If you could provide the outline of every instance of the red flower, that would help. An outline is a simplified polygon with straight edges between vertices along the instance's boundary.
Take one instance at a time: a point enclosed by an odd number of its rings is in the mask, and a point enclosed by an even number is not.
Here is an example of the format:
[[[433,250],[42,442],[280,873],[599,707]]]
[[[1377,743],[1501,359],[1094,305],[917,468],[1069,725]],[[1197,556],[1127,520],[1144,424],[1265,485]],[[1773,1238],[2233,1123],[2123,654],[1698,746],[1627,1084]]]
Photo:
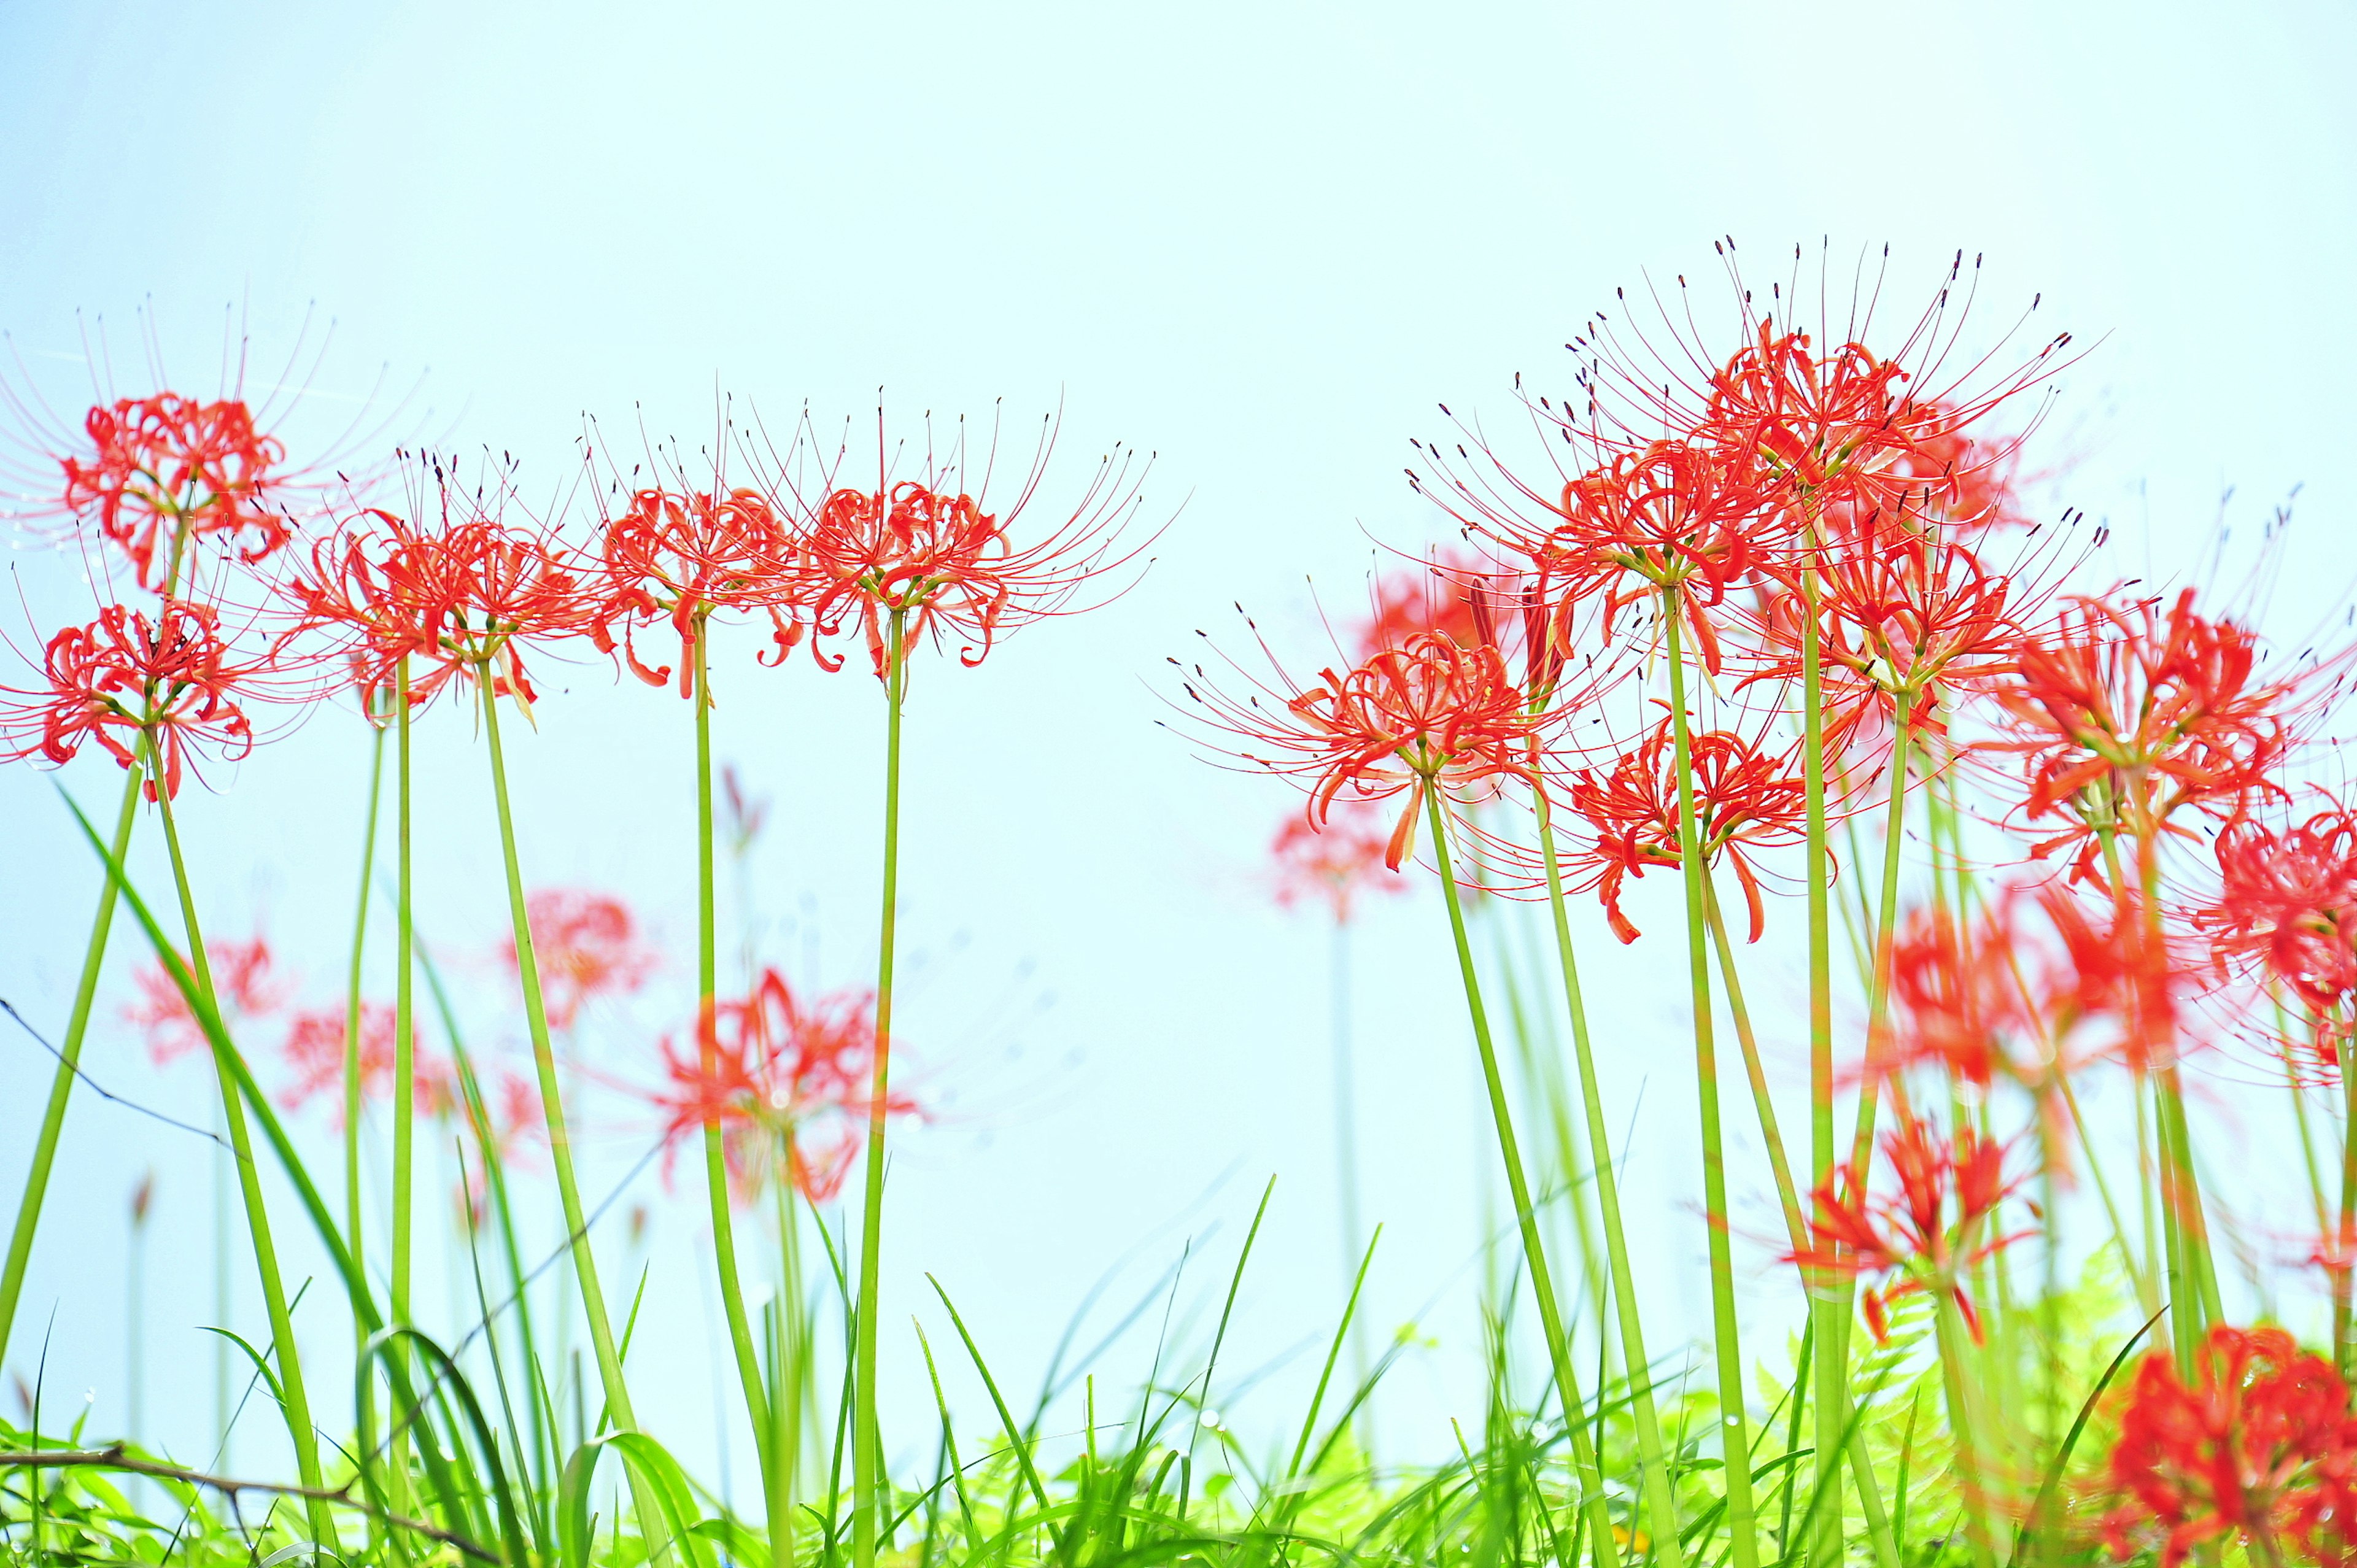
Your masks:
[[[548,1022],[553,1028],[570,1029],[585,1004],[599,996],[634,993],[661,962],[660,953],[640,940],[636,923],[627,906],[608,896],[571,889],[542,889],[528,895],[526,908]],[[500,956],[511,971],[517,961],[512,936],[501,940]]]
[[[317,1097],[328,1096],[340,1108],[346,1058],[348,1008],[341,1004],[297,1012],[292,1018],[281,1052],[294,1078],[278,1097],[288,1108],[300,1108]],[[398,1043],[395,1009],[388,1004],[363,1002],[357,1063],[364,1100],[382,1100],[393,1090]],[[457,1100],[449,1067],[415,1051],[413,1036],[413,1075],[416,1108],[428,1115],[446,1114]]]
[[[1901,696],[1909,703],[1910,726],[1917,735],[1945,735],[1943,698],[1981,688],[2015,670],[2023,607],[2015,602],[2017,582],[1987,570],[1974,551],[1915,515],[1895,511],[1867,514],[1842,529],[1839,544],[1820,553],[1816,592],[1826,745],[1833,753],[1870,733],[1889,734]],[[1803,674],[1801,619],[1808,611],[1803,593],[1787,588],[1774,595],[1761,629],[1764,647],[1760,671],[1746,680],[1798,682]]]
[[[1870,1194],[1866,1172],[1855,1163],[1843,1165],[1815,1190],[1810,1249],[1786,1256],[1803,1267],[1842,1276],[1878,1276],[1877,1283],[1861,1294],[1862,1311],[1878,1342],[1887,1337],[1889,1304],[1923,1291],[1952,1297],[1976,1342],[1982,1325],[1962,1281],[1972,1267],[2018,1238],[1983,1235],[1987,1221],[2012,1188],[2003,1171],[2005,1148],[1964,1123],[1952,1144],[1910,1113],[1902,1112],[1898,1125],[1882,1135],[1881,1153],[1900,1187],[1896,1197]]]
[[[2222,1325],[2212,1327],[2189,1385],[2166,1352],[2154,1351],[2141,1365],[2123,1412],[2121,1434],[2109,1461],[2109,1481],[2123,1500],[2104,1521],[2109,1544],[2123,1560],[2158,1542],[2162,1568],[2174,1568],[2200,1545],[2230,1538],[2243,1541],[2256,1562],[2349,1563],[2357,1508],[2357,1420],[2351,1415],[2349,1391],[2327,1359],[2300,1350],[2288,1333],[2273,1326],[2243,1329]]]
[[[2070,829],[2035,846],[2040,855],[2066,847],[2076,849],[2075,875],[2096,879],[2102,835],[2115,829],[2146,843],[2163,831],[2186,832],[2170,820],[2185,807],[2226,817],[2255,795],[2276,789],[2269,776],[2291,748],[2294,716],[2314,671],[2270,680],[2258,678],[2256,640],[2235,623],[2198,616],[2190,588],[2164,613],[2153,598],[2125,605],[2091,597],[2077,598],[2051,633],[2023,640],[2015,677],[1994,687],[2007,735],[1986,749],[2019,755],[2029,787],[2021,811],[2027,821],[2069,817]]]
[[[160,588],[178,562],[185,540],[215,535],[252,535],[238,553],[243,562],[257,562],[287,542],[290,521],[268,505],[285,450],[278,439],[259,433],[248,404],[238,399],[207,402],[165,392],[91,407],[83,424],[91,447],[59,459],[64,476],[63,507],[78,518],[95,522],[102,537],[124,550],[143,587]],[[160,546],[166,551],[161,571],[156,557]]]
[[[2260,966],[2266,974],[2290,987],[2319,1015],[2342,1014],[2357,988],[2357,817],[2337,804],[2293,828],[2280,832],[2246,816],[2232,822],[2219,833],[2214,848],[2222,884],[2213,903],[2195,912],[2196,924],[2212,931],[2218,955],[2224,960]]]
[[[521,647],[587,633],[595,605],[574,572],[571,553],[554,533],[530,520],[509,521],[513,469],[500,467],[469,492],[442,459],[418,454],[411,469],[413,514],[427,503],[424,489],[430,476],[439,521],[432,529],[372,508],[313,552],[309,571],[298,574],[285,590],[298,609],[297,633],[324,630],[350,662],[354,682],[372,709],[393,682],[404,660],[416,660],[410,685],[413,706],[425,703],[452,677],[490,682],[493,695],[511,695],[527,709],[535,695],[523,670]]]
[[[1354,900],[1363,891],[1397,894],[1405,885],[1395,876],[1376,875],[1387,850],[1387,832],[1368,809],[1348,806],[1329,813],[1322,827],[1299,815],[1288,816],[1270,845],[1276,904],[1288,910],[1300,902],[1318,901],[1329,907],[1338,924],[1349,920]]]
[[[691,695],[695,646],[705,620],[717,609],[759,609],[770,615],[779,662],[802,637],[803,626],[784,612],[800,607],[793,546],[766,499],[756,489],[739,489],[722,494],[637,489],[624,512],[605,523],[600,547],[605,579],[588,622],[589,635],[602,652],[620,651],[632,671],[650,684],[662,685],[670,678],[670,666],[651,669],[640,660],[631,641],[634,628],[657,619],[667,620],[681,640],[680,694]]]
[[[267,940],[258,935],[248,941],[210,938],[205,945],[217,1003],[232,1034],[241,1020],[265,1016],[277,1011],[288,1000],[293,982],[277,972]],[[159,964],[148,963],[134,968],[132,979],[139,998],[122,1008],[123,1018],[143,1030],[150,1059],[160,1066],[206,1046],[206,1040],[178,985]]]
[[[1649,867],[1682,866],[1674,722],[1665,717],[1601,777],[1592,768],[1579,768],[1567,787],[1568,804],[1598,832],[1592,844],[1573,847],[1564,857],[1576,891],[1598,893],[1614,932],[1625,944],[1641,934],[1620,909],[1624,877],[1641,877]],[[1771,756],[1734,732],[1715,730],[1692,735],[1689,750],[1698,834],[1706,864],[1725,859],[1734,869],[1746,896],[1750,941],[1763,933],[1764,913],[1758,875],[1744,852],[1798,841],[1805,826],[1805,793],[1793,752]]]
[[[666,1041],[662,1048],[669,1086],[655,1098],[667,1117],[665,1133],[673,1147],[716,1121],[722,1130],[734,1197],[749,1203],[780,1173],[813,1203],[826,1201],[836,1194],[858,1149],[870,1104],[866,1089],[875,1047],[873,993],[862,989],[842,990],[806,1006],[776,970],[768,970],[744,1001],[721,1004],[701,1026],[695,1054],[683,1057]],[[917,1114],[915,1101],[896,1094],[886,1105],[888,1115]]]
[[[940,462],[929,451],[920,478],[895,481],[889,478],[879,424],[877,480],[874,490],[841,487],[828,491],[799,539],[812,625],[821,638],[835,637],[856,619],[879,679],[888,676],[886,622],[899,617],[905,624],[903,652],[922,636],[962,643],[961,662],[977,666],[1002,634],[1066,609],[1087,581],[1134,561],[1138,550],[1114,555],[1121,530],[1141,501],[1128,455],[1108,456],[1064,518],[1031,542],[1018,547],[1011,531],[1038,491],[1054,438],[1050,429],[1015,499],[996,510],[986,510],[985,495],[996,446],[982,464],[981,482],[969,493],[962,450]]]
[[[85,742],[96,741],[127,769],[137,760],[160,765],[162,793],[176,797],[189,746],[212,748],[223,760],[236,761],[252,750],[253,736],[248,717],[235,698],[257,671],[233,661],[213,607],[180,600],[167,600],[153,618],[118,604],[86,626],[62,628],[47,644],[44,660],[47,692],[0,691],[0,760],[16,760],[38,754],[55,765],[70,761]],[[158,781],[152,768],[145,789],[150,801],[157,800]],[[139,757],[141,742],[152,744],[155,756]]]
[[[1286,692],[1270,691],[1281,707],[1226,696],[1208,682],[1183,682],[1186,692],[1208,710],[1215,725],[1271,755],[1242,751],[1244,762],[1300,780],[1310,793],[1308,822],[1322,830],[1338,798],[1372,801],[1408,796],[1387,845],[1384,864],[1395,871],[1409,853],[1427,789],[1439,789],[1445,799],[1460,800],[1505,776],[1539,785],[1532,746],[1543,722],[1508,673],[1495,645],[1469,648],[1437,633],[1419,633],[1346,671],[1328,668],[1318,683],[1301,689],[1278,670]]]
[[[1719,667],[1718,641],[1706,610],[1719,604],[1731,587],[1787,569],[1780,554],[1794,537],[1787,511],[1779,505],[1762,471],[1735,448],[1664,439],[1620,456],[1563,486],[1555,524],[1543,536],[1525,532],[1506,541],[1530,556],[1544,580],[1560,584],[1572,598],[1600,593],[1606,607],[1604,629],[1608,634],[1619,607],[1653,601],[1663,588],[1677,588],[1682,610],[1706,668]]]
[[[300,636],[325,634],[334,655],[345,662],[366,711],[382,714],[390,705],[404,659],[427,660],[410,683],[413,708],[427,702],[458,667],[442,659],[442,635],[466,591],[456,572],[459,558],[404,519],[382,509],[368,509],[350,519],[332,535],[313,544],[307,567],[298,566],[281,588],[296,611],[296,626],[280,639],[281,650]]]

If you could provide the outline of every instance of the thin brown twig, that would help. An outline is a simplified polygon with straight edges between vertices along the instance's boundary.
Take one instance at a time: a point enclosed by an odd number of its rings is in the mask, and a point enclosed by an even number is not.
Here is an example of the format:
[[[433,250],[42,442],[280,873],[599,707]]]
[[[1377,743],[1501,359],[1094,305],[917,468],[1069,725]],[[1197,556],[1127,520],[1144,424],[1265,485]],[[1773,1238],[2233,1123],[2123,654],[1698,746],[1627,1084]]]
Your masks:
[[[65,1449],[0,1452],[0,1467],[40,1468],[91,1467],[117,1470],[212,1488],[224,1494],[234,1508],[239,1492],[249,1490],[323,1501],[354,1508],[395,1527],[425,1535],[487,1563],[501,1563],[498,1554],[462,1535],[391,1511],[352,1495],[350,1487],[331,1488],[221,1477],[162,1462],[134,1457],[120,1444],[101,1449]]]

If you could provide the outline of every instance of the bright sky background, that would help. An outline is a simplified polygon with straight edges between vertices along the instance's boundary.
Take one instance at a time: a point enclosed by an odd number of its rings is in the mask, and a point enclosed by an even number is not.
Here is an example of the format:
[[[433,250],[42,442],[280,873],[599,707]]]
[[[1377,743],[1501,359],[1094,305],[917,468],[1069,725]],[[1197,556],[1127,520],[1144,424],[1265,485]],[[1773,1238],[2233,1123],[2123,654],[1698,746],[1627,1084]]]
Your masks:
[[[2229,486],[2247,526],[2300,484],[2298,584],[2350,577],[2346,370],[2357,358],[2351,279],[2357,118],[2344,86],[2357,25],[2341,6],[1232,5],[1186,6],[371,5],[0,7],[0,325],[54,399],[84,397],[81,332],[102,317],[127,384],[144,302],[188,391],[210,389],[225,305],[245,312],[266,379],[311,306],[336,325],[317,405],[425,378],[404,429],[516,452],[544,483],[565,474],[583,412],[698,440],[719,385],[774,413],[952,411],[1066,412],[1050,499],[1116,439],[1156,451],[1148,513],[1174,521],[1142,585],[1108,610],[1024,631],[976,671],[925,661],[909,716],[905,1039],[944,1115],[899,1146],[889,1204],[887,1421],[919,1448],[931,1423],[908,1314],[945,1328],[921,1276],[940,1277],[1006,1380],[1028,1388],[1097,1275],[1130,1260],[1093,1321],[1104,1327],[1196,1236],[1180,1315],[1195,1339],[1267,1176],[1278,1191],[1239,1316],[1238,1375],[1328,1330],[1340,1302],[1328,1133],[1325,931],[1269,909],[1256,857],[1291,800],[1275,785],[1211,771],[1163,729],[1161,661],[1243,600],[1282,635],[1308,635],[1304,574],[1354,604],[1376,539],[1413,546],[1440,532],[1399,472],[1438,403],[1505,419],[1514,374],[1567,381],[1562,340],[1620,285],[1681,273],[1716,282],[1710,241],[1731,233],[1765,275],[1797,239],[1848,257],[1889,241],[1905,317],[1957,250],[1985,254],[1988,323],[2028,304],[2093,349],[2066,378],[2048,435],[2080,465],[2051,499],[2110,519],[2162,575],[2188,567]],[[1383,1418],[1403,1449],[1432,1453],[1475,1404],[1477,1197],[1493,1161],[1436,898],[1429,888],[1370,915],[1357,949],[1370,1215],[1388,1221],[1370,1314],[1386,1330],[1437,1302]],[[50,1398],[94,1396],[93,1432],[124,1425],[125,1200],[142,1170],[160,1173],[148,1297],[152,1435],[201,1458],[211,1412],[206,1148],[87,1097],[77,1101],[9,1370],[31,1378],[51,1307]],[[592,1021],[592,1053],[622,1073],[674,1019],[694,935],[688,709],[587,661],[548,672],[539,733],[514,741],[528,876],[627,896],[679,957],[644,1004]],[[776,806],[757,870],[774,958],[835,985],[870,973],[882,705],[866,676],[755,670],[749,637],[724,653],[718,746]],[[327,713],[187,797],[186,825],[215,930],[266,926],[322,1003],[335,996],[356,868],[366,744],[348,716]],[[1661,1343],[1705,1322],[1676,952],[1664,934],[1624,952],[1587,922],[1617,1118],[1635,1117],[1629,1172]],[[0,772],[0,992],[45,1029],[60,1029],[97,877],[44,773]],[[624,1209],[656,1212],[640,1400],[649,1424],[709,1475],[712,1326],[696,1196],[646,1173],[600,1235],[610,1285],[634,1269]],[[482,1004],[499,992],[481,953],[505,922],[483,762],[463,718],[439,712],[420,742],[420,919]],[[28,1039],[0,1035],[0,1201],[12,1202],[49,1064]],[[105,1084],[201,1121],[208,1084],[189,1063],[156,1076],[107,1012],[89,1057]],[[651,1129],[612,1109],[591,1118],[594,1192],[629,1170]],[[18,557],[38,627],[88,615],[57,557]],[[62,776],[83,802],[113,800],[116,774],[95,752]],[[1738,1155],[1746,1235],[1766,1234],[1765,1170]],[[1119,1389],[1144,1374],[1150,1332],[1100,1369]],[[962,1425],[987,1426],[977,1385],[952,1378]],[[251,1412],[240,1462],[264,1463],[271,1422]],[[1743,1265],[1762,1297],[1785,1294],[1757,1246]],[[304,1313],[334,1355],[324,1280]],[[260,1307],[241,1274],[236,1324],[259,1337]],[[1796,1066],[1799,1042],[1778,1019],[1770,1056]],[[126,986],[121,923],[107,1004]]]

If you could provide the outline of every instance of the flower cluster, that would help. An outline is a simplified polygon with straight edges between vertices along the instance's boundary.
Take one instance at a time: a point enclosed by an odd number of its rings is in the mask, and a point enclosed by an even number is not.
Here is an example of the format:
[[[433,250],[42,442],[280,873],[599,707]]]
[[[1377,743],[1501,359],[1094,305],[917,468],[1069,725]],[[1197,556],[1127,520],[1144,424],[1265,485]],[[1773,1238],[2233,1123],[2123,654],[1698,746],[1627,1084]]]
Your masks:
[[[2241,1328],[2222,1325],[2212,1329],[2188,1377],[2167,1352],[2153,1352],[2140,1366],[2121,1415],[2121,1435],[2109,1461],[2108,1481],[2121,1500],[2104,1520],[2105,1536],[2122,1559],[2157,1545],[2163,1568],[2173,1568],[2200,1548],[2226,1540],[2242,1542],[2257,1561],[2342,1563],[2357,1552],[2357,1423],[2347,1386],[2326,1359],[2301,1350],[2289,1334],[2278,1327]]]

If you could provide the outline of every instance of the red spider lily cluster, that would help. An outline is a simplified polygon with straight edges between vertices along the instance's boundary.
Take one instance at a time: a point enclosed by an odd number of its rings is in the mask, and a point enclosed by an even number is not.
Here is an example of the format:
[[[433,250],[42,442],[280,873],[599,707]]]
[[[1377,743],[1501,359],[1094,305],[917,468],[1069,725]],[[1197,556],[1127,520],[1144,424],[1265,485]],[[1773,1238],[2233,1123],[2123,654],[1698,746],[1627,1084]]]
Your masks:
[[[2357,829],[2341,803],[2302,780],[2345,682],[2346,648],[2272,660],[2254,623],[2205,590],[2101,582],[2103,535],[2067,512],[2040,523],[2020,492],[2019,426],[2069,351],[2061,335],[2017,357],[1963,349],[1962,257],[1928,311],[1883,348],[1869,309],[1835,327],[1803,328],[1781,285],[1762,297],[1738,281],[1732,348],[1718,348],[1685,292],[1658,306],[1665,338],[1598,314],[1576,338],[1573,396],[1517,392],[1545,454],[1536,466],[1510,459],[1468,420],[1450,441],[1418,440],[1410,478],[1473,546],[1378,583],[1370,618],[1334,636],[1339,659],[1299,680],[1253,626],[1264,666],[1179,664],[1183,695],[1219,753],[1297,784],[1308,806],[1275,850],[1286,866],[1313,865],[1338,801],[1405,800],[1386,855],[1398,867],[1430,798],[1469,853],[1435,859],[1483,891],[1593,897],[1620,942],[1641,940],[1636,887],[1653,871],[1686,886],[1699,1059],[1711,1070],[1709,941],[1731,995],[1737,987],[1717,883],[1741,888],[1752,943],[1770,925],[1770,892],[1818,881],[1820,921],[1847,925],[1858,960],[1863,1044],[1838,1081],[1859,1096],[1854,1159],[1817,1132],[1813,1179],[1798,1184],[1772,1149],[1791,1239],[1780,1251],[1817,1293],[1853,1286],[1878,1337],[1896,1299],[1929,1296],[1983,1356],[1988,1273],[2002,1250],[2050,1230],[2051,1202],[2093,1163],[2082,1091],[2114,1069],[2149,1103],[2140,1135],[2169,1259],[2115,1234],[2147,1310],[2169,1303],[2179,1362],[2218,1316],[2210,1225],[2181,1075],[2219,1040],[2257,1035],[2305,1080],[2336,1082],[2357,1013]],[[2316,1197],[2340,1355],[2357,1353],[2357,1205]],[[1778,1144],[1759,1056],[1735,999],[1765,1141]],[[1965,1373],[1955,1420],[1986,1425]],[[1829,1109],[1835,1078],[1813,1061],[1812,1093]],[[1837,1035],[1840,1011],[1828,996],[1812,1027]],[[1343,835],[1334,863],[1363,853]]]
[[[780,1179],[814,1204],[834,1197],[861,1146],[862,1128],[871,1111],[866,1087],[876,1044],[873,994],[856,987],[804,1001],[778,971],[766,969],[743,998],[721,1003],[700,1023],[693,1047],[662,1048],[668,1084],[656,1095],[670,1147],[712,1125],[721,1131],[733,1193],[740,1203],[751,1203]],[[888,1116],[914,1115],[916,1102],[896,1093],[884,1108]]]
[[[2105,1535],[2122,1559],[2156,1545],[2164,1568],[2219,1541],[2239,1542],[2259,1562],[2343,1564],[2357,1557],[2357,1416],[2352,1415],[2349,1388],[2328,1360],[2302,1350],[2281,1328],[2212,1328],[2188,1377],[2168,1354],[2153,1354],[2139,1369],[2121,1415],[2121,1435],[2110,1457],[2107,1478],[2122,1500],[2105,1520]]]

